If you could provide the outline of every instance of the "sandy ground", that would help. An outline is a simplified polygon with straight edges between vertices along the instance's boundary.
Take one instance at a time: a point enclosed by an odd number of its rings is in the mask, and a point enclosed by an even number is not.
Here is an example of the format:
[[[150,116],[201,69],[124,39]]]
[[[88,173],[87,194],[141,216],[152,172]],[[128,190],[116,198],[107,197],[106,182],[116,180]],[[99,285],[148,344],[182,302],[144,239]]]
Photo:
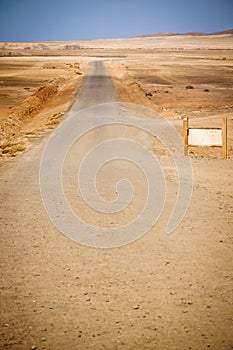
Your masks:
[[[30,147],[31,141],[38,136],[53,128],[60,120],[68,109],[78,88],[81,84],[83,75],[87,69],[88,63],[85,61],[67,57],[58,59],[54,58],[52,59],[40,57],[35,58],[23,57],[10,59],[2,58],[0,60],[0,157],[14,156]]]
[[[202,49],[222,49],[233,50],[233,30],[229,30],[228,33],[217,33],[214,35],[194,35],[190,33],[190,35],[154,35],[141,37],[112,39],[86,40],[81,41],[36,43],[25,42],[11,43],[0,42],[0,55],[12,55],[17,54],[29,56],[34,54],[45,55],[57,54],[64,55],[86,55],[86,49],[90,50],[88,54],[97,55],[105,52],[102,50],[119,50],[120,55],[128,56],[129,52],[122,52],[122,50],[137,50],[172,49],[178,50],[191,49],[199,50]]]
[[[33,141],[28,151],[15,158],[3,156],[0,168],[1,184],[1,252],[2,272],[1,295],[1,347],[16,349],[160,349],[169,350],[204,349],[227,350],[233,348],[232,285],[232,259],[233,203],[232,120],[232,57],[230,51],[215,50],[177,51],[171,50],[164,53],[150,53],[147,58],[141,59],[146,54],[138,51],[136,59],[122,50],[128,61],[117,58],[106,64],[111,75],[118,99],[138,103],[160,112],[174,124],[181,134],[183,114],[189,115],[195,123],[214,125],[219,123],[222,115],[228,115],[229,139],[228,143],[229,153],[228,159],[223,160],[218,150],[209,149],[191,150],[194,179],[193,195],[189,209],[184,219],[177,229],[170,236],[164,233],[167,221],[175,201],[177,189],[177,174],[168,155],[156,147],[151,139],[146,139],[146,145],[160,160],[164,167],[169,191],[165,209],[157,224],[142,238],[132,244],[120,248],[103,250],[89,248],[78,245],[60,234],[50,221],[42,204],[39,187],[39,165],[42,152],[48,138],[47,133]],[[37,127],[45,129],[49,115],[64,111],[69,104],[82,76],[75,78],[76,66],[64,68],[63,64],[69,63],[82,65],[80,58],[66,58],[49,58],[53,67],[58,60],[63,73],[70,72],[65,83],[71,82],[72,89],[67,91],[67,100],[56,99],[58,92],[47,99],[44,110],[34,114],[25,130],[32,124],[31,128],[37,135]],[[54,68],[38,68],[50,76],[36,75],[37,87],[27,83],[20,88],[14,84],[10,93],[6,86],[1,87],[1,93],[8,96],[4,98],[2,126],[13,110],[37,92],[42,80],[60,79],[61,70],[57,76]],[[122,174],[131,176],[134,170],[122,164],[115,164],[100,180],[100,189],[108,199],[112,185],[106,186],[106,181]],[[96,221],[101,227],[110,225],[104,216],[92,216],[85,206],[74,200],[70,175],[68,172],[68,195],[85,219]],[[21,72],[26,61],[20,58],[1,58],[1,64],[14,65],[19,63]],[[29,66],[33,60],[43,67],[48,65],[48,59],[28,58]],[[134,175],[135,185],[143,195],[141,178]],[[132,213],[138,213],[143,197],[139,196]],[[85,90],[76,96],[77,105],[85,96]],[[92,135],[91,141],[99,141],[100,135]],[[56,102],[52,103],[52,112],[46,108],[54,98]],[[39,117],[41,112],[47,115],[44,119]],[[18,67],[11,76],[18,75]],[[192,85],[194,89],[186,89],[186,85]],[[124,220],[115,218],[114,224]],[[19,129],[24,130],[24,121]],[[134,138],[143,137],[134,133]],[[23,88],[31,86],[31,91]]]
[[[195,127],[221,127],[222,123],[222,117],[227,117],[228,123],[228,156],[233,157],[233,76],[232,72],[233,68],[233,54],[226,51],[212,50],[210,54],[209,50],[186,51],[181,54],[173,50],[162,53],[155,54],[146,58],[144,57],[119,61],[115,60],[108,63],[108,67],[112,77],[119,99],[126,102],[138,103],[156,111],[172,122],[177,127],[177,131],[182,135],[182,125],[179,121],[185,116],[190,117],[190,126]],[[190,148],[190,155],[202,157],[217,157],[221,156],[221,150],[208,148]]]

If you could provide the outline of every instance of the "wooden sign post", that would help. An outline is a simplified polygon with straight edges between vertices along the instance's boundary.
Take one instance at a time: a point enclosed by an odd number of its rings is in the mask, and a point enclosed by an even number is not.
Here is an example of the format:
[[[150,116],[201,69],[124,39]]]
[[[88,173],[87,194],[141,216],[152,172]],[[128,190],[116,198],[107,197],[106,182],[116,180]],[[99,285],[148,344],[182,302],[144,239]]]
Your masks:
[[[224,117],[222,119],[222,155],[225,160],[227,157],[227,119],[228,118]]]
[[[227,118],[225,117],[222,118],[222,128],[210,128],[206,127],[202,128],[189,128],[189,120],[186,116],[183,120],[183,128],[184,150],[184,155],[187,156],[188,154],[188,147],[204,146],[215,147],[222,147],[222,155],[225,160],[227,157]]]
[[[184,155],[187,156],[188,154],[188,134],[189,132],[188,117],[185,117],[183,120],[183,131],[184,147]]]

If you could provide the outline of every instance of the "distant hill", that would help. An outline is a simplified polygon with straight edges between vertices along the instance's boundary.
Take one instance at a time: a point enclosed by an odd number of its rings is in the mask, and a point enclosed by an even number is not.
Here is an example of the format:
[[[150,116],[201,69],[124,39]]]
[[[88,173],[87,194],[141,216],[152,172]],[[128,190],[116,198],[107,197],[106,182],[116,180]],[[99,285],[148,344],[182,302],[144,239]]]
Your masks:
[[[200,36],[223,35],[233,35],[233,29],[231,29],[227,30],[218,32],[209,33],[199,32],[194,32],[180,33],[164,32],[153,34],[138,36],[136,37],[138,38],[155,37],[175,36]]]
[[[202,32],[186,32],[188,33],[181,34],[179,35],[183,35],[186,36],[184,35],[195,36],[199,36],[208,35],[206,33]]]
[[[233,29],[231,29],[227,30],[218,32],[211,33],[208,35],[218,35],[229,34],[233,35]]]
[[[153,34],[145,35],[137,36],[137,38],[141,38],[154,37],[158,37],[171,36],[180,35],[179,33],[165,32],[160,32],[162,33]]]
[[[166,32],[161,33],[128,38],[124,38],[89,40],[58,41],[50,42],[0,42],[0,57],[29,56],[78,56],[87,54],[82,50],[105,49],[153,49],[207,49],[216,49],[233,50],[233,29],[232,29],[222,31],[213,33],[191,32],[182,34]],[[97,54],[94,50],[89,52],[90,57]],[[103,57],[101,52],[99,57]]]

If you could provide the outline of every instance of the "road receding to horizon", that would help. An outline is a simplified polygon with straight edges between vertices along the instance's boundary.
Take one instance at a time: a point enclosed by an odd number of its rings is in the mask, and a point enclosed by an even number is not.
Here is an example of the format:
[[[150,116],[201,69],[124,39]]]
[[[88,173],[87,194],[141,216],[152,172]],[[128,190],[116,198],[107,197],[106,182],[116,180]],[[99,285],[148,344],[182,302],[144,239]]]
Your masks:
[[[169,143],[173,136],[165,130],[158,114],[141,106],[117,103],[117,95],[104,63],[97,61],[91,64],[72,105],[63,121],[51,135],[45,135],[21,156],[1,164],[0,171],[1,206],[0,210],[2,278],[1,327],[1,347],[16,349],[128,349],[227,349],[231,347],[231,279],[232,267],[230,227],[232,223],[230,219],[232,192],[231,175],[232,159],[192,159],[194,181],[191,202],[183,219],[171,234],[166,234],[166,228],[179,193],[179,171],[174,164],[180,160],[172,157],[178,147],[175,143],[170,149],[146,129],[152,116],[160,127],[157,131]],[[90,246],[66,237],[66,232],[61,233],[53,224],[54,220],[48,216],[42,200],[40,182],[41,163],[48,144],[60,136],[64,126],[67,133],[60,141],[52,157],[45,158],[50,168],[57,168],[63,151],[67,155],[59,174],[67,202],[75,215],[84,223],[109,232],[122,226],[127,237],[126,223],[136,221],[145,208],[150,192],[155,196],[154,213],[147,212],[146,219],[138,221],[138,227],[142,227],[157,211],[158,219],[139,239],[132,234],[131,244],[119,244],[113,249],[99,249],[92,238]],[[138,156],[138,164],[134,164],[129,158],[128,147],[126,143],[116,147],[122,157],[107,162],[107,152],[103,147],[110,139],[114,142],[122,138],[133,142],[133,156]],[[48,201],[53,204],[53,210],[64,222],[66,211],[56,200],[56,180],[48,189]],[[85,123],[90,123],[88,132],[84,132],[77,142],[73,142],[77,130],[82,127],[79,116],[84,110],[93,112],[84,114]],[[151,161],[152,157],[156,163],[156,192],[143,171],[152,168]],[[129,123],[135,115],[145,129],[134,127]],[[72,222],[66,221],[65,229],[72,230]],[[85,167],[84,160],[91,160],[90,167]],[[105,165],[98,170],[99,159]],[[84,185],[83,189],[78,187],[78,179]],[[114,115],[113,122],[107,123],[108,113],[110,121]],[[105,106],[100,114],[98,108]],[[161,202],[160,193],[165,195]],[[92,159],[90,153],[96,151]],[[100,196],[96,197],[95,188]],[[91,176],[97,170],[96,177]],[[121,207],[126,202],[128,207]]]

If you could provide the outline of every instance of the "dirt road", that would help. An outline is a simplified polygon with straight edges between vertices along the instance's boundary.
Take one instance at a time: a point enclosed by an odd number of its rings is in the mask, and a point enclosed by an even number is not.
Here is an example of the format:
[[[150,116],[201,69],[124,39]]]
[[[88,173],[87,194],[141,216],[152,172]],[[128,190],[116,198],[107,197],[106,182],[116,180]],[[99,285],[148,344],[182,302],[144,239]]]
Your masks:
[[[83,108],[94,105],[108,102],[112,102],[116,100],[114,91],[111,79],[108,74],[106,69],[101,61],[94,61],[96,62],[90,63],[90,67],[88,72],[85,78],[85,82],[79,90],[77,95],[78,95],[76,100],[73,104],[71,110],[71,114]]]
[[[159,151],[158,156],[164,164],[170,192],[166,209],[156,226],[140,239],[133,243],[119,248],[105,250],[85,247],[70,240],[59,232],[50,221],[42,202],[39,185],[39,172],[41,155],[49,137],[38,141],[29,151],[17,158],[1,164],[0,172],[1,210],[0,214],[2,275],[1,292],[1,347],[16,349],[156,349],[168,350],[177,349],[233,349],[232,334],[232,259],[231,255],[232,209],[233,188],[231,175],[233,168],[232,160],[221,160],[193,159],[194,190],[190,207],[185,218],[172,235],[165,235],[165,229],[168,215],[176,197],[177,185],[177,175],[170,166],[167,154]],[[126,216],[120,214],[119,218],[95,215],[82,203],[71,182],[66,189],[67,197],[84,220],[106,227],[116,226],[137,215],[145,198],[145,185],[137,171],[124,163],[115,163],[102,177],[98,185],[103,196],[112,201],[115,194],[111,186],[120,175],[132,177],[136,190],[137,200],[134,209],[130,206]],[[77,99],[69,113],[73,113],[92,104],[114,101],[115,97],[110,78],[102,64],[97,62],[91,66],[83,86],[77,95]],[[102,134],[97,132],[84,140],[81,149],[77,148],[77,164],[79,164],[86,146],[97,140],[103,140],[112,132],[107,129]],[[68,161],[64,177],[73,180],[69,170],[75,159],[71,157]],[[154,149],[150,139],[145,139],[147,146]],[[111,183],[106,185],[110,173],[113,177]]]

